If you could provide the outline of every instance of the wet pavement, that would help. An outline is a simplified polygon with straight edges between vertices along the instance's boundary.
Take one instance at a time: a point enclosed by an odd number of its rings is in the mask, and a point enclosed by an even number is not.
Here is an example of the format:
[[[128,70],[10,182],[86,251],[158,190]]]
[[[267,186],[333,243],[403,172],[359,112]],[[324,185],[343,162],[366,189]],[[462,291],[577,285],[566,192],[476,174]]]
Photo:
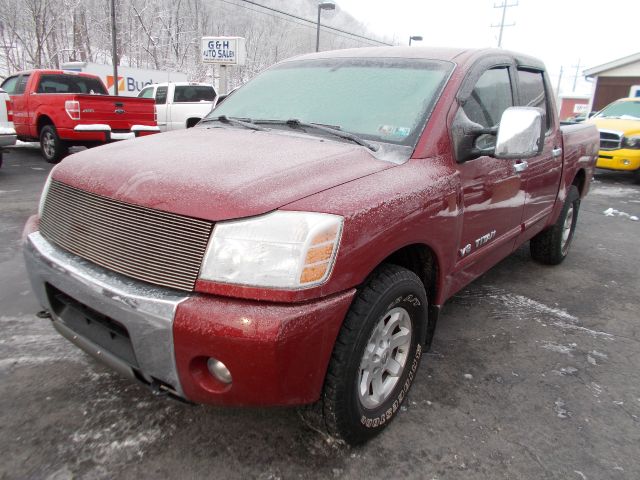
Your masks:
[[[294,409],[234,409],[187,405],[152,395],[148,390],[111,372],[58,336],[47,321],[34,317],[39,307],[28,286],[20,250],[20,234],[26,218],[36,210],[39,194],[50,167],[35,149],[20,148],[6,155],[0,178],[0,477],[46,479],[89,478],[222,478],[226,479],[355,478],[497,479],[501,478],[640,479],[640,248],[640,220],[640,187],[627,175],[599,171],[591,192],[581,206],[577,233],[568,259],[558,267],[541,266],[531,261],[527,244],[446,303],[431,352],[424,358],[405,407],[387,431],[363,447],[345,448],[307,427]]]

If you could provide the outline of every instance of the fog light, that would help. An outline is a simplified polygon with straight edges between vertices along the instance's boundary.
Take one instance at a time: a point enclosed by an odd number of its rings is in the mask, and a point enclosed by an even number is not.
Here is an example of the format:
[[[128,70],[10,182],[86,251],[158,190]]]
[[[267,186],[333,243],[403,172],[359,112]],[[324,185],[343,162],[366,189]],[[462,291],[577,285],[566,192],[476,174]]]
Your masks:
[[[625,159],[622,161],[623,165],[627,166],[630,165],[631,162],[629,161],[631,160]]]
[[[232,378],[231,374],[229,370],[224,363],[214,358],[209,358],[207,362],[207,367],[212,376],[213,376],[218,380],[226,384],[230,384],[232,382]]]

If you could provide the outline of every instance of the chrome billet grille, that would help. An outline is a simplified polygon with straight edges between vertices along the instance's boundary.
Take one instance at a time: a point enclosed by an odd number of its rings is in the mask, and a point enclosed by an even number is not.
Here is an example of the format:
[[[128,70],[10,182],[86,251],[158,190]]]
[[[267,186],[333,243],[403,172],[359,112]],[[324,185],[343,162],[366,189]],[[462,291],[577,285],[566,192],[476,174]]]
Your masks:
[[[616,150],[621,148],[621,143],[622,135],[618,133],[614,132],[604,131],[600,131],[600,150]]]
[[[211,222],[146,208],[114,200],[77,189],[54,180],[51,184],[46,198],[40,223],[40,231],[45,238],[64,249],[109,270],[143,281],[162,286],[189,291],[193,290],[213,226]]]

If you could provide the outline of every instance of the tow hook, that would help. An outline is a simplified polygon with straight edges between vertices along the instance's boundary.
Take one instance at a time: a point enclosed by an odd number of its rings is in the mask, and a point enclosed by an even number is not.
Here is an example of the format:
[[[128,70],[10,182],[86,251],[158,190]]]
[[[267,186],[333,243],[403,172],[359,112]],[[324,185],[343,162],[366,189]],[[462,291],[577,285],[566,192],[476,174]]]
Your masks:
[[[43,310],[36,313],[36,317],[43,319],[51,319],[51,315],[49,311],[47,310]]]

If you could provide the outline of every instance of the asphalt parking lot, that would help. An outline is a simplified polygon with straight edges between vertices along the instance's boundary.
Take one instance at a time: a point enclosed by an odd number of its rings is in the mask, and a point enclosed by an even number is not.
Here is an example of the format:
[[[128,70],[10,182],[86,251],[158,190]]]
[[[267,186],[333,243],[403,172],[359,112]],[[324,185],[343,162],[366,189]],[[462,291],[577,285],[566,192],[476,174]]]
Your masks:
[[[1,478],[65,479],[70,478],[154,478],[287,479],[291,478],[562,479],[640,479],[640,248],[640,220],[640,187],[627,175],[599,171],[591,192],[581,207],[578,228],[569,258],[560,267],[546,267],[531,262],[527,244],[451,300],[444,309],[431,353],[425,357],[403,412],[383,434],[361,448],[345,448],[305,426],[294,409],[233,409],[186,405],[158,396],[108,370],[58,336],[46,320],[35,318],[39,307],[29,288],[20,251],[20,234],[26,218],[36,211],[40,191],[50,167],[35,149],[22,147],[7,155],[0,173],[0,470]]]

